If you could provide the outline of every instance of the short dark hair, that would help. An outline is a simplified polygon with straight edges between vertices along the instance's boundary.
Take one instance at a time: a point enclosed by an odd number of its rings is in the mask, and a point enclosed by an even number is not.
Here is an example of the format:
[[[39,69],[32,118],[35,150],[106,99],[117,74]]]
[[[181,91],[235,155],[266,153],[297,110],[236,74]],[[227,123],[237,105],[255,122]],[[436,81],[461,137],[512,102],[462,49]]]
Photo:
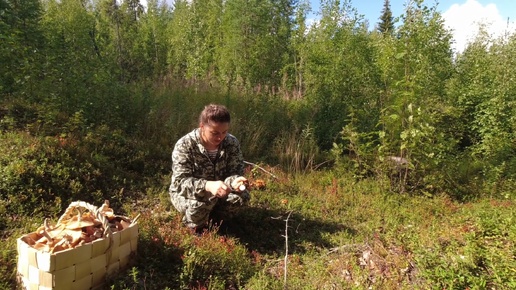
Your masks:
[[[211,121],[218,123],[230,123],[230,119],[231,119],[229,110],[224,106],[223,105],[215,104],[210,104],[206,106],[205,106],[199,117],[199,122],[203,124],[207,124]]]

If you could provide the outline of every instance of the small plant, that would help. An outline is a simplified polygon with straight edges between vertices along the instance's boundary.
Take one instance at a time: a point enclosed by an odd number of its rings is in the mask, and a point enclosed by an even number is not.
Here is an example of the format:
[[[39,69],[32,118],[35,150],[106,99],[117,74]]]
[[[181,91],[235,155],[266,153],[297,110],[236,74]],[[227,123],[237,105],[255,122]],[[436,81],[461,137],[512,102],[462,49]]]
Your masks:
[[[246,248],[238,244],[235,239],[217,235],[212,232],[205,232],[201,238],[195,239],[191,245],[187,245],[184,253],[182,257],[183,267],[180,276],[181,286],[189,289],[203,285],[209,289],[227,289],[227,287],[236,287],[237,289],[243,286],[247,280],[254,274],[255,266],[250,259]]]

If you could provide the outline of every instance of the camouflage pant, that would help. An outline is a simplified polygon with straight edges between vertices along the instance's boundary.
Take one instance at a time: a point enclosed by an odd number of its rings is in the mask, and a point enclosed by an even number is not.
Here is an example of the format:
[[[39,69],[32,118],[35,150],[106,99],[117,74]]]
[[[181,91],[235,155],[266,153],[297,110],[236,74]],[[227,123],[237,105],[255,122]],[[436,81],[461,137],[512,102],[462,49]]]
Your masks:
[[[207,225],[209,220],[209,215],[217,204],[221,211],[231,211],[238,207],[246,205],[250,198],[249,191],[245,191],[238,194],[230,193],[227,198],[223,199],[218,198],[211,200],[202,201],[194,199],[188,199],[182,196],[174,195],[171,199],[173,206],[183,215],[182,222],[188,227],[192,228]]]

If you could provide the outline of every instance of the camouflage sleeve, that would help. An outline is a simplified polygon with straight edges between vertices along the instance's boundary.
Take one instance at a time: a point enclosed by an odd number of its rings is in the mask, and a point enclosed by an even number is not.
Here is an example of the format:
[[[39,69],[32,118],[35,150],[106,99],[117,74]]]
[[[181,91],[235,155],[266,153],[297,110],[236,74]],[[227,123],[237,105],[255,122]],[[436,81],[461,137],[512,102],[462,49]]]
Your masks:
[[[190,199],[201,199],[206,195],[205,187],[207,179],[201,178],[196,178],[193,171],[194,161],[194,154],[192,149],[184,139],[182,139],[176,144],[172,153],[172,183],[170,189],[171,194],[178,194]]]
[[[228,144],[226,149],[228,154],[228,163],[227,170],[228,168],[227,177],[224,181],[225,183],[230,185],[236,178],[244,174],[244,161],[243,156],[238,139],[231,134],[228,139]]]

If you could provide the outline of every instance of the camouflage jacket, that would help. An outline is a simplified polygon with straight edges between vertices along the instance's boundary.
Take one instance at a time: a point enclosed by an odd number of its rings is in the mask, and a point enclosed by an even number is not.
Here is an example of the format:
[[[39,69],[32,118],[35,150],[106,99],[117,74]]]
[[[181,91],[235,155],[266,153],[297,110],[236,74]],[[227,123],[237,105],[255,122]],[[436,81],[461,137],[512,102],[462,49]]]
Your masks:
[[[236,137],[228,133],[220,145],[215,161],[212,161],[208,156],[208,152],[202,144],[200,136],[200,129],[196,128],[191,132],[179,139],[175,145],[172,155],[172,178],[169,193],[172,199],[177,194],[189,199],[206,200],[212,195],[205,190],[206,181],[221,180],[230,185],[233,180],[243,174],[244,167],[243,156],[241,151],[239,142]]]

